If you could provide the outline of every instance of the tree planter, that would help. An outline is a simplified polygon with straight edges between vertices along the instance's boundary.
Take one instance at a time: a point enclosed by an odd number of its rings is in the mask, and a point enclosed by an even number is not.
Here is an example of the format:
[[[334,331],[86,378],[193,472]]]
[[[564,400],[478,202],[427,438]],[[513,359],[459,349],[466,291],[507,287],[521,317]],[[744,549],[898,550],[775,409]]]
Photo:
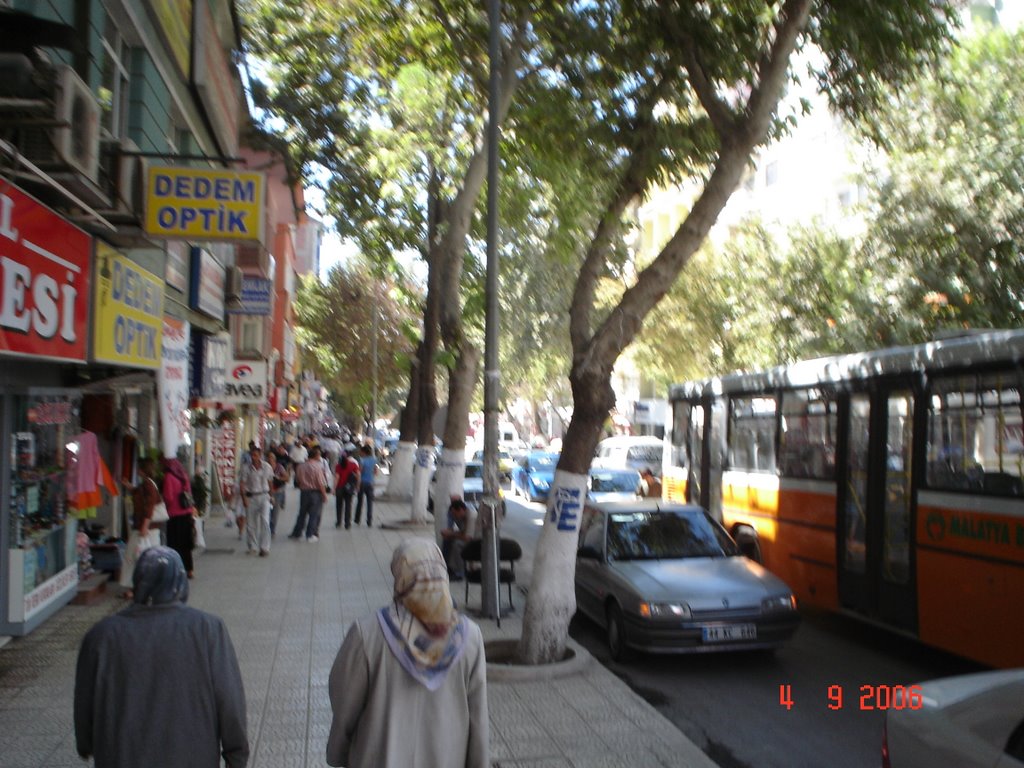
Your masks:
[[[485,643],[488,682],[511,682],[546,681],[581,673],[591,664],[593,657],[585,649],[570,638],[566,644],[565,653],[562,660],[550,663],[535,665],[522,664],[516,661],[519,640],[515,638],[489,641]]]

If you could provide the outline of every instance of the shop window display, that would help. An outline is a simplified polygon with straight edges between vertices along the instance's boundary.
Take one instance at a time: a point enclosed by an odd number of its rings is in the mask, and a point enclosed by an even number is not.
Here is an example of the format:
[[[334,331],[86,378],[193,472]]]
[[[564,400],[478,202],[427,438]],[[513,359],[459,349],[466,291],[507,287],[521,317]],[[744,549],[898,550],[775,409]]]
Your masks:
[[[22,594],[27,597],[37,589],[78,561],[76,542],[77,524],[68,515],[66,492],[66,445],[78,433],[79,407],[77,398],[61,395],[27,396],[14,397],[11,455],[10,510],[10,546],[21,556],[11,561],[14,565],[20,560],[22,579]],[[33,605],[26,605],[27,614]]]

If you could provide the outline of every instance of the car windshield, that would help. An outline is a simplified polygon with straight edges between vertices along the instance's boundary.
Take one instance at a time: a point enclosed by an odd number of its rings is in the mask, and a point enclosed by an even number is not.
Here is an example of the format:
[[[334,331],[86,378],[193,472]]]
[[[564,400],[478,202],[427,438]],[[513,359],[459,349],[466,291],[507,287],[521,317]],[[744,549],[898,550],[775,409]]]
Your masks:
[[[465,468],[465,478],[469,479],[472,478],[483,478],[483,466],[480,464],[467,464]]]
[[[690,510],[668,511],[659,510],[616,513],[610,515],[608,530],[608,556],[616,560],[664,559],[734,556],[738,551],[725,532],[713,523],[701,509]]]
[[[636,491],[640,481],[639,474],[635,472],[593,472],[590,477],[591,491],[600,493],[609,492],[615,492],[632,493]]]

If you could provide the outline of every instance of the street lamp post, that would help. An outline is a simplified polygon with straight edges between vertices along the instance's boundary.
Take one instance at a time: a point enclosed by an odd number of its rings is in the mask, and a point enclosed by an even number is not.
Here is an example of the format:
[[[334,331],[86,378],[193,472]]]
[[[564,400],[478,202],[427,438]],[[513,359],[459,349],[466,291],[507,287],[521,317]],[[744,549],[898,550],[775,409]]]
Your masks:
[[[500,47],[499,45],[501,0],[488,0],[490,69],[489,76],[488,142],[487,173],[488,182],[487,201],[486,288],[484,390],[484,490],[482,507],[483,539],[481,586],[483,616],[495,618],[500,627],[500,602],[498,574],[498,544],[500,537],[498,462],[498,400],[499,386],[498,323],[498,154],[499,129],[498,120]]]

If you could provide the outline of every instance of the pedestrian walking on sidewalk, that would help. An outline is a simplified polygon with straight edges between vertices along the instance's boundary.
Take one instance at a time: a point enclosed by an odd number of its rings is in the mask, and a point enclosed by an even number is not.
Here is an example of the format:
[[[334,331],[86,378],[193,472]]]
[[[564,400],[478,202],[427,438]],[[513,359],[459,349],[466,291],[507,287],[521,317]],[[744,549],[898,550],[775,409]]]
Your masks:
[[[336,521],[336,528],[341,526],[343,512],[345,529],[349,529],[351,524],[352,501],[355,493],[359,486],[360,476],[360,465],[352,455],[355,451],[355,445],[347,444],[342,451],[335,469]]]
[[[77,751],[84,760],[93,757],[95,768],[138,768],[142,766],[188,766],[192,768],[244,768],[249,756],[244,689],[237,658],[224,622],[218,617],[186,606],[189,589],[185,567],[176,551],[166,547],[153,547],[141,553],[133,577],[134,601],[131,606],[98,622],[84,637],[78,655],[74,695],[74,723]]]
[[[167,545],[176,551],[182,559],[189,578],[194,576],[193,551],[195,532],[193,516],[194,512],[194,504],[191,493],[191,485],[183,466],[178,459],[164,457],[163,462],[164,475],[162,493],[169,516],[165,529]]]
[[[304,527],[306,540],[310,542],[318,542],[318,533],[323,504],[326,500],[330,482],[324,471],[318,448],[314,447],[309,450],[307,460],[295,468],[296,482],[300,490],[300,501],[298,517],[289,539],[298,539],[302,537]]]
[[[138,470],[140,478],[138,485],[131,487],[125,479],[124,484],[131,489],[133,499],[132,510],[131,531],[126,546],[120,574],[120,584],[126,591],[121,595],[129,600],[133,597],[132,588],[135,564],[142,553],[147,549],[160,544],[159,524],[152,522],[153,513],[156,505],[163,502],[160,491],[153,478],[154,470],[154,459],[147,457],[139,461]]]
[[[246,511],[247,525],[247,554],[251,554],[258,550],[261,557],[269,555],[271,540],[271,515],[273,470],[269,464],[263,461],[261,449],[254,446],[249,450],[250,460],[242,466],[239,477],[239,487],[242,505]]]
[[[360,522],[364,498],[366,502],[366,523],[368,527],[372,527],[372,520],[374,496],[374,478],[378,471],[377,462],[370,444],[365,444],[360,449],[360,482],[354,519],[357,526]]]
[[[272,448],[267,454],[266,459],[271,468],[273,473],[271,498],[272,502],[270,524],[271,537],[275,537],[278,518],[286,503],[286,487],[290,477],[290,471],[287,461],[282,462]]]
[[[329,676],[329,693],[333,714],[326,750],[327,764],[352,768],[407,768],[415,766],[454,768],[487,768],[489,764],[489,730],[486,684],[486,662],[481,631],[475,623],[456,612],[451,597],[446,565],[437,546],[427,538],[404,540],[394,551],[391,566],[394,582],[394,603],[352,625],[340,649]]]

